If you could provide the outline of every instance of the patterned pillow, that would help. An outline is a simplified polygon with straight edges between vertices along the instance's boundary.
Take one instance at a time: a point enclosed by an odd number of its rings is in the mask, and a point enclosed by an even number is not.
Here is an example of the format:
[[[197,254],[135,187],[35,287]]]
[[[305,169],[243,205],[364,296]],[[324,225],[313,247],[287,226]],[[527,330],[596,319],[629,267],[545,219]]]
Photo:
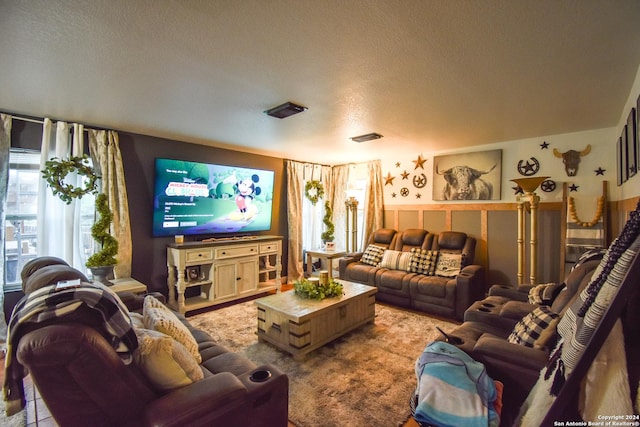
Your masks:
[[[158,300],[152,296],[146,296],[143,305],[143,316],[144,324],[147,329],[152,329],[163,333],[171,337],[182,344],[193,356],[197,363],[201,363],[202,359],[198,349],[198,345],[195,339],[189,330],[178,318],[173,312]]]
[[[370,243],[360,259],[362,263],[374,266],[379,266],[383,256],[385,249],[384,247],[375,245]]]
[[[458,275],[462,267],[462,254],[458,253],[454,253],[440,252],[437,259],[436,269],[435,274],[439,276],[446,277],[454,277]]]
[[[412,256],[410,262],[409,271],[411,272],[428,275],[435,275],[436,264],[438,255],[438,251],[426,250],[427,249],[412,248],[411,251]]]
[[[548,306],[539,306],[530,313],[523,317],[521,321],[517,323],[508,338],[508,342],[522,345],[528,347],[533,347],[544,331],[551,326],[551,327],[555,327],[555,320],[558,319],[559,315],[551,310]]]
[[[385,250],[382,259],[380,263],[380,267],[385,268],[396,270],[409,271],[409,268],[412,254],[409,252],[398,251],[392,250]]]
[[[160,391],[168,391],[191,384],[204,378],[204,373],[194,358],[184,346],[169,336],[155,330],[134,328],[139,344],[134,354],[134,360],[136,364],[142,371],[150,382]]]
[[[529,290],[528,299],[529,304],[545,305],[551,305],[558,294],[564,287],[566,285],[563,283],[548,283],[546,284],[540,284],[535,286]]]

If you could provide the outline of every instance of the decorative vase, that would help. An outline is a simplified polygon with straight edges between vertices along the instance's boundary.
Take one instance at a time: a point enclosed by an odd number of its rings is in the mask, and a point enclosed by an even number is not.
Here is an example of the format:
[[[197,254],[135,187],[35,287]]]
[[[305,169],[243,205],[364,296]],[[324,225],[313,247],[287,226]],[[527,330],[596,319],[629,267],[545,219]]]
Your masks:
[[[109,265],[107,266],[89,267],[93,277],[93,281],[100,282],[106,286],[110,286],[113,284],[108,280],[115,278],[113,273],[114,269],[114,265]]]

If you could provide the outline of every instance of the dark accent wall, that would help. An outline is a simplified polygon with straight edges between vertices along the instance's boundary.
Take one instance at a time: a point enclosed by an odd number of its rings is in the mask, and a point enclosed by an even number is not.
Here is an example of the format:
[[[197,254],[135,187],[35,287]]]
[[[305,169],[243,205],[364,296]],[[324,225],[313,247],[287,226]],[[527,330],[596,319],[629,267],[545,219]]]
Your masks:
[[[152,211],[155,165],[155,158],[160,157],[219,164],[275,170],[272,227],[270,231],[254,233],[261,235],[279,235],[285,237],[283,251],[283,265],[286,258],[287,225],[286,208],[286,197],[284,181],[284,163],[283,159],[187,143],[144,135],[119,132],[119,136],[128,193],[133,245],[132,277],[146,284],[150,290],[160,291],[166,294],[167,288],[166,246],[173,241],[173,237],[152,237]],[[213,236],[185,236],[185,241],[194,241]],[[285,264],[282,271],[286,271]]]
[[[261,235],[275,235],[284,236],[283,249],[283,275],[286,274],[287,246],[287,225],[284,159],[259,155],[137,134],[118,131],[128,195],[132,235],[132,277],[147,285],[149,291],[157,291],[167,294],[166,245],[174,241],[172,237],[152,237],[152,209],[155,166],[155,158],[160,157],[266,169],[275,171],[272,227],[270,231],[254,233]],[[12,147],[26,148],[40,150],[42,136],[42,124],[14,120],[12,128]],[[185,236],[187,242],[215,236]]]

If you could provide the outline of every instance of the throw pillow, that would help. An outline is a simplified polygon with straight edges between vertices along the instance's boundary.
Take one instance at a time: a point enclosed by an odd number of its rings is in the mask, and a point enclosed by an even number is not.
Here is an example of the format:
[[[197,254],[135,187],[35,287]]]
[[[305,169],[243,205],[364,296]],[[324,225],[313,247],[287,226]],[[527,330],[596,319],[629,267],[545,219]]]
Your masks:
[[[448,277],[454,277],[458,275],[462,267],[462,254],[458,253],[454,253],[440,252],[437,259],[436,269],[435,274],[439,276]]]
[[[134,354],[134,361],[151,383],[160,391],[168,391],[191,384],[204,378],[204,373],[194,358],[184,346],[170,336],[154,330],[136,328],[135,332],[140,345]]]
[[[545,305],[551,305],[560,291],[564,288],[565,284],[563,283],[548,283],[546,284],[541,284],[537,285],[530,289],[528,296],[528,301],[530,304]]]
[[[146,328],[158,331],[170,336],[182,344],[193,356],[198,364],[202,361],[201,356],[198,350],[198,345],[193,336],[190,332],[186,325],[184,325],[172,311],[158,300],[152,296],[148,296],[144,298],[143,311],[144,324]]]
[[[542,334],[547,328],[552,327],[555,329],[554,320],[558,319],[559,315],[551,310],[548,306],[541,306],[536,308],[528,314],[519,322],[516,325],[508,338],[508,342],[522,345],[528,347],[533,347]]]
[[[396,270],[409,271],[409,268],[412,254],[411,252],[407,252],[391,250],[385,250],[382,259],[380,263],[380,267],[385,268]]]
[[[438,251],[429,250],[416,248],[412,248],[411,251],[412,256],[411,257],[409,271],[411,272],[428,275],[435,276],[436,262],[437,264]]]
[[[361,258],[362,263],[374,266],[379,266],[380,262],[382,259],[385,249],[384,247],[375,245],[370,243],[366,249]]]

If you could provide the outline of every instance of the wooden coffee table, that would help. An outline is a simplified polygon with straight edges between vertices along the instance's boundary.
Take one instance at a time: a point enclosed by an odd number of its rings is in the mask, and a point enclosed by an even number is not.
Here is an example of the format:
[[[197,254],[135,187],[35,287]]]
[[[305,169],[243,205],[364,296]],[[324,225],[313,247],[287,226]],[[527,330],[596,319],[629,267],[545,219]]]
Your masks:
[[[258,299],[254,302],[257,306],[258,328],[257,335],[261,342],[268,342],[298,358],[345,334],[350,331],[374,320],[375,316],[375,296],[377,288],[361,284],[340,280],[343,285],[344,293],[342,297],[325,298],[321,301],[300,297],[292,290]]]

